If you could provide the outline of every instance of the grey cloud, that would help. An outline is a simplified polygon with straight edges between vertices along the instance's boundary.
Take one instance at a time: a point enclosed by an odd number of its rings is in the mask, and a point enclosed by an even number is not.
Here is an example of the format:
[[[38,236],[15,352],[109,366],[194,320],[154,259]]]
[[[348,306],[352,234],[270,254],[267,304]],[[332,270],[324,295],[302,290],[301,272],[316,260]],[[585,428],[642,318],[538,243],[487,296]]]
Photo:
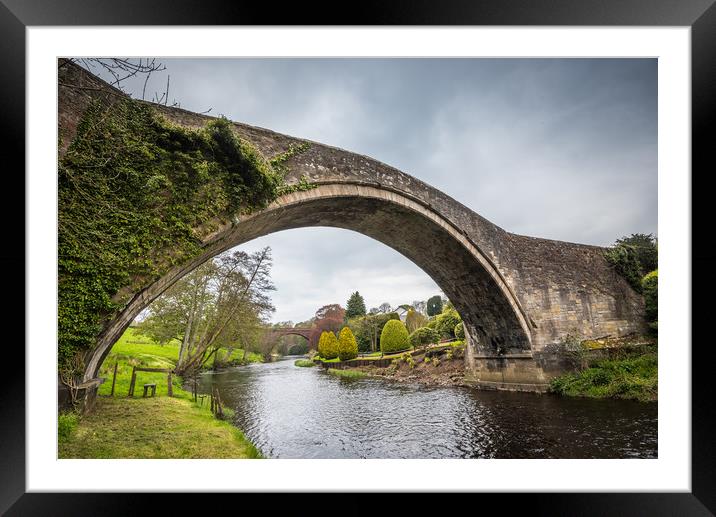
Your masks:
[[[509,232],[606,246],[619,237],[634,232],[657,233],[657,63],[655,59],[166,59],[171,79],[170,99],[179,99],[183,108],[202,112],[211,106],[213,114],[334,145],[379,159],[436,186]],[[350,232],[333,229],[308,229],[282,232],[245,245],[244,249],[269,244],[274,251],[276,320],[309,318],[319,305],[344,302],[353,290],[362,291],[369,307],[387,301],[394,305],[435,294],[437,286],[411,262],[383,245]],[[158,75],[148,91],[162,90],[167,77]]]

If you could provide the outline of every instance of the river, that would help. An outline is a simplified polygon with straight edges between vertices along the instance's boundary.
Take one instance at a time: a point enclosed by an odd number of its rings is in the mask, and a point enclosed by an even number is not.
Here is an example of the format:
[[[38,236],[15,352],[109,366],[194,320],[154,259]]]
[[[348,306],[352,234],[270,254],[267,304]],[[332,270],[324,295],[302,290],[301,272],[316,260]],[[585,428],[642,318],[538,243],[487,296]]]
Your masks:
[[[268,458],[653,458],[657,456],[657,404],[615,400],[572,399],[549,395],[486,391],[462,387],[429,387],[373,378],[347,379],[330,376],[319,367],[303,368],[294,366],[295,356],[272,363],[251,365],[201,375],[200,391],[208,394],[212,385],[216,386],[225,405],[235,410],[235,423]]]

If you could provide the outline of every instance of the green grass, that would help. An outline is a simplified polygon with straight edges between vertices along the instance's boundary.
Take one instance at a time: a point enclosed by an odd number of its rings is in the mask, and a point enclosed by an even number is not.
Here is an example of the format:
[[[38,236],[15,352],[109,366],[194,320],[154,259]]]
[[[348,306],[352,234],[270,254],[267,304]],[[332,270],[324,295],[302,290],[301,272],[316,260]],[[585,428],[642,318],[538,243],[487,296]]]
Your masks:
[[[65,412],[58,415],[58,440],[61,442],[67,441],[73,434],[77,427],[79,419],[77,414],[73,412]]]
[[[298,367],[310,367],[317,366],[315,365],[317,364],[310,360],[303,359],[299,359],[294,362],[294,365]]]
[[[338,357],[331,359],[326,359],[319,357],[314,358],[324,363],[337,363],[341,362],[339,358]]]
[[[190,393],[182,389],[180,377],[173,376],[173,397],[167,397],[167,375],[163,373],[137,372],[134,398],[127,397],[133,367],[173,368],[178,358],[179,342],[160,345],[129,328],[115,345],[100,369],[100,376],[107,379],[100,387],[96,410],[78,419],[74,413],[60,414],[58,422],[58,437],[60,458],[260,458],[260,453],[243,435],[240,430],[224,420],[218,420],[211,412],[207,403],[202,406],[194,402]],[[157,383],[156,397],[142,398],[143,383]],[[114,397],[109,397],[115,361],[118,366]],[[231,419],[234,411],[224,407],[225,419]],[[237,348],[232,355],[238,356],[244,352]]]
[[[217,420],[209,411],[188,400],[179,398],[161,397],[142,399],[114,398],[101,397],[92,413],[81,418],[77,427],[70,437],[59,442],[59,458],[260,458],[261,454],[244,436],[241,431],[226,421]]]
[[[656,352],[650,352],[639,356],[613,360],[603,360],[595,362],[593,366],[577,373],[566,374],[552,380],[550,384],[550,391],[562,395],[576,397],[632,399],[642,401],[656,401],[658,396],[658,361]]]
[[[132,371],[133,367],[160,368],[173,369],[178,359],[180,343],[176,340],[164,345],[159,344],[144,336],[132,328],[128,328],[112,349],[100,369],[99,376],[107,379],[99,388],[99,395],[109,395],[111,391],[112,379],[115,361],[118,365],[115,392],[115,396],[128,394]],[[167,395],[167,375],[162,373],[148,372],[137,372],[137,378],[135,388],[135,397],[141,397],[144,383],[157,383],[157,395]],[[263,360],[260,354],[249,352],[247,356],[247,362],[259,362]],[[173,392],[177,396],[177,390],[181,390],[181,380],[173,376]],[[232,351],[231,359],[240,359],[243,355],[243,350],[237,348]],[[208,361],[207,366],[213,366],[214,356]],[[226,355],[226,351],[221,350],[217,352]]]
[[[338,377],[347,378],[361,378],[366,376],[366,373],[356,370],[346,370],[330,368],[326,371],[330,374]]]
[[[239,364],[243,358],[244,353],[243,349],[237,348],[232,350],[231,354],[227,357],[228,350],[219,350],[207,363],[207,367],[213,367],[218,355],[221,363],[230,363]],[[265,362],[261,354],[253,352],[247,352],[245,359],[246,363]]]

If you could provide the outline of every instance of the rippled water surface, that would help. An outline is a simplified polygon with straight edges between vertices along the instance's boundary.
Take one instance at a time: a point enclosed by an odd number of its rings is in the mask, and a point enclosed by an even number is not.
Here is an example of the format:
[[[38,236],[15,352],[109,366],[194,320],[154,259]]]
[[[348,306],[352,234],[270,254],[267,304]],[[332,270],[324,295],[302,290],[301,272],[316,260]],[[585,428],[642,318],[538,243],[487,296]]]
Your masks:
[[[649,458],[657,456],[657,405],[626,401],[570,399],[549,395],[481,391],[469,388],[447,387],[434,388],[379,379],[344,379],[330,376],[320,368],[294,367],[294,357],[269,364],[258,364],[202,375],[201,391],[209,392],[211,385],[218,386],[224,404],[236,410],[235,422],[267,457],[282,458]]]

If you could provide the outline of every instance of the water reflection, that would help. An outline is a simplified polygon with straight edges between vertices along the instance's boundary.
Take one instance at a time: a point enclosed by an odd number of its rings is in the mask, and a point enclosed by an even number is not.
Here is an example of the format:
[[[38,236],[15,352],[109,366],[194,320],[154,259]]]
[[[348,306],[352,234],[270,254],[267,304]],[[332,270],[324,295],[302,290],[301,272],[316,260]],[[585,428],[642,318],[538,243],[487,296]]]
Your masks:
[[[270,364],[260,364],[202,375],[201,390],[208,393],[212,384],[218,387],[223,401],[236,411],[235,422],[267,457],[282,458],[649,458],[657,456],[657,405],[626,401],[570,399],[547,395],[480,391],[468,388],[445,387],[431,388],[376,379],[343,379],[330,376],[318,368],[298,368],[293,365],[294,357]]]

